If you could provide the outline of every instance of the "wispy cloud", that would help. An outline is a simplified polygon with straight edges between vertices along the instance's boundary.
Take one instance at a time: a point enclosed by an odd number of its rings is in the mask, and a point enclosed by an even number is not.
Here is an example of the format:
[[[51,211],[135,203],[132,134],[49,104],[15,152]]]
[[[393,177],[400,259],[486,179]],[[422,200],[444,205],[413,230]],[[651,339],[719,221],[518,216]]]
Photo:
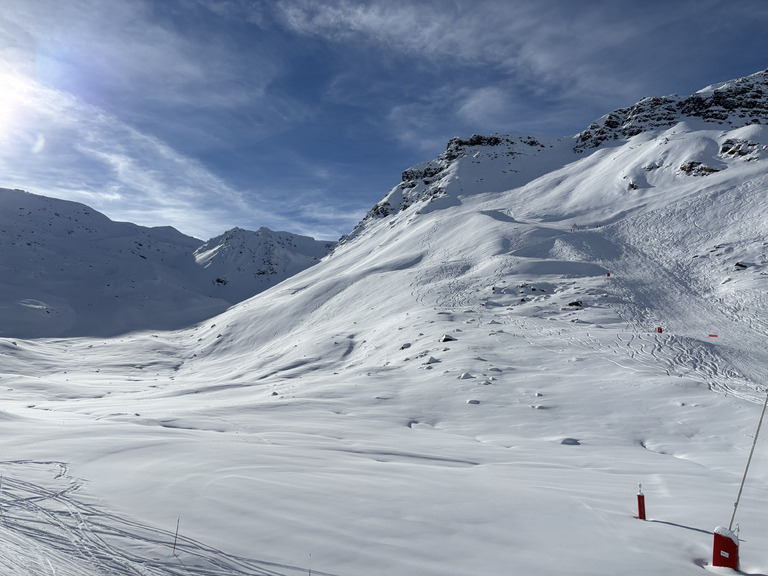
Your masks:
[[[45,84],[61,88],[82,97],[108,95],[111,101],[117,101],[121,92],[127,97],[169,105],[210,106],[237,106],[259,97],[275,71],[268,58],[255,63],[247,79],[243,78],[239,64],[229,47],[216,40],[188,34],[172,25],[172,13],[162,18],[162,4],[137,0],[126,2],[95,2],[91,0],[72,0],[64,3],[53,0],[8,0],[1,18],[29,43],[33,45],[30,55],[35,61],[37,79]]]
[[[730,6],[711,0],[684,0],[671,4],[657,0],[574,3],[550,0],[536,2],[481,0],[462,2],[392,0],[388,2],[335,0],[319,3],[308,0],[286,0],[279,3],[278,20],[296,34],[318,38],[345,46],[359,54],[367,47],[375,60],[400,59],[401,68],[416,67],[427,80],[420,83],[418,73],[409,75],[407,84],[419,86],[424,97],[406,103],[394,101],[390,117],[402,117],[408,107],[423,115],[429,99],[433,101],[432,113],[440,117],[446,126],[486,128],[495,117],[500,130],[518,123],[530,124],[531,105],[517,106],[516,100],[539,98],[538,110],[544,127],[550,113],[566,121],[565,111],[582,110],[583,119],[572,119],[568,130],[575,130],[578,122],[587,123],[617,104],[627,105],[648,94],[650,87],[678,86],[681,77],[695,68],[704,69],[712,65],[700,59],[706,54],[717,56],[717,41],[703,42],[696,37],[701,31],[721,26],[721,21],[736,18],[747,22],[749,16],[732,11]],[[454,92],[453,102],[447,106],[443,98],[446,90]],[[671,60],[681,63],[677,70],[668,65]],[[483,112],[483,103],[491,107]]]
[[[614,102],[617,94],[631,94],[635,87],[632,79],[620,78],[612,86],[607,83],[610,50],[636,33],[629,22],[618,18],[611,24],[612,14],[593,4],[574,6],[566,3],[547,0],[533,4],[526,2],[408,2],[396,0],[387,3],[340,0],[318,3],[305,0],[290,0],[279,3],[276,19],[294,34],[316,38],[345,48],[356,55],[353,64],[329,83],[329,94],[337,102],[364,107],[377,107],[390,122],[388,131],[403,144],[425,152],[443,146],[447,137],[468,131],[558,131],[552,120],[557,115],[562,130],[563,109],[572,98],[589,103],[602,114],[599,101]],[[585,125],[594,118],[587,115],[583,119],[571,118],[567,131],[576,131],[579,121]],[[532,130],[537,109],[539,130]],[[608,32],[597,35],[593,33],[595,26]]]
[[[421,59],[435,65],[451,68],[479,65],[496,66],[503,72],[542,81],[546,84],[563,83],[569,78],[579,81],[585,70],[573,68],[573,63],[626,38],[633,33],[632,23],[617,21],[608,34],[590,34],[597,22],[606,20],[602,7],[570,8],[562,2],[544,1],[536,3],[483,1],[471,2],[404,2],[396,0],[387,3],[340,0],[318,3],[307,0],[295,0],[279,3],[279,15],[283,24],[298,34],[319,36],[334,42],[354,41],[378,45],[399,54]]]
[[[44,194],[82,201],[116,218],[149,225],[165,225],[172,222],[183,231],[193,234],[217,234],[229,227],[236,213],[241,219],[245,213],[253,219],[274,220],[275,216],[267,212],[259,213],[259,197],[244,198],[242,192],[233,188],[197,161],[181,155],[156,137],[142,133],[99,108],[82,102],[73,95],[43,87],[6,69],[0,74],[3,84],[19,97],[12,102],[13,121],[6,119],[0,131],[0,180],[4,187],[17,187]]]
[[[469,91],[458,110],[458,114],[465,118],[467,122],[486,129],[496,127],[496,129],[502,128],[499,121],[508,115],[511,107],[511,94],[497,86],[490,86]]]

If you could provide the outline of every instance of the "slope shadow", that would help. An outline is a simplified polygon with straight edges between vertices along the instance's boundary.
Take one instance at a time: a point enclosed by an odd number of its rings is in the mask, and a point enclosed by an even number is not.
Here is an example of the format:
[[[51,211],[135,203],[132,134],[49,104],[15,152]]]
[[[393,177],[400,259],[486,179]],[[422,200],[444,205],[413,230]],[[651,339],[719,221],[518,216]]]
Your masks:
[[[709,535],[711,535],[714,533],[710,530],[706,530],[671,522],[660,520],[650,520],[650,522],[662,524],[685,529],[702,533]]]

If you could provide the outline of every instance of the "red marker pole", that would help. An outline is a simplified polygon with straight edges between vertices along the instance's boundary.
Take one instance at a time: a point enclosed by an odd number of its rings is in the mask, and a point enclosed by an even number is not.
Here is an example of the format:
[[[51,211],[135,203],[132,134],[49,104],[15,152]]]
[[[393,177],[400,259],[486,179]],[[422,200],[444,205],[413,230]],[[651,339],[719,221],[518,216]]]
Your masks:
[[[725,567],[738,571],[739,567],[739,549],[738,534],[726,528],[719,526],[714,530],[713,557],[712,566]]]
[[[638,493],[637,497],[638,507],[638,514],[637,518],[641,520],[646,520],[645,501],[644,495],[642,492],[642,488],[641,484],[638,484]]]

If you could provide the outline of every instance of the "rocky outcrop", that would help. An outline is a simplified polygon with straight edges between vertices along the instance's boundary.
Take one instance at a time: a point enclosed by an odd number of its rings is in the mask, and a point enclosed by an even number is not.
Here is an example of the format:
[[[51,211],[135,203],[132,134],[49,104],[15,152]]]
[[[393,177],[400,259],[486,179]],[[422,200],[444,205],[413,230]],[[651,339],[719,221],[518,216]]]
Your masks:
[[[672,126],[685,117],[693,117],[720,124],[728,124],[730,128],[753,124],[768,123],[768,69],[747,77],[708,87],[688,97],[681,97],[676,95],[644,98],[631,107],[616,110],[597,120],[577,136],[578,141],[574,149],[579,153],[599,146],[606,141],[630,138],[649,129]]]
[[[503,156],[512,158],[542,150],[548,146],[531,135],[512,136],[506,135],[475,135],[468,138],[455,137],[449,140],[445,149],[436,159],[413,166],[402,172],[401,181],[390,193],[372,208],[357,226],[356,231],[368,221],[389,216],[407,209],[415,204],[429,202],[443,196],[445,191],[444,181],[450,173],[449,169],[462,159],[471,156],[476,163],[481,158],[496,159]]]

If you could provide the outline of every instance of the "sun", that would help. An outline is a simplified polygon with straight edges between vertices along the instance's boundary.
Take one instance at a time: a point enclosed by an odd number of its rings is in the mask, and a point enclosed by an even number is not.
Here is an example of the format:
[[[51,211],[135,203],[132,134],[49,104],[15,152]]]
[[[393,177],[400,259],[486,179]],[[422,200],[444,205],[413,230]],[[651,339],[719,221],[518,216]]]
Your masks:
[[[36,98],[35,81],[25,77],[17,72],[5,69],[0,63],[0,86],[4,86],[0,93],[0,145],[5,151],[10,146],[14,147],[25,146],[31,151],[41,151],[44,146],[44,137],[38,133],[32,134],[28,133],[30,114],[35,104]]]

